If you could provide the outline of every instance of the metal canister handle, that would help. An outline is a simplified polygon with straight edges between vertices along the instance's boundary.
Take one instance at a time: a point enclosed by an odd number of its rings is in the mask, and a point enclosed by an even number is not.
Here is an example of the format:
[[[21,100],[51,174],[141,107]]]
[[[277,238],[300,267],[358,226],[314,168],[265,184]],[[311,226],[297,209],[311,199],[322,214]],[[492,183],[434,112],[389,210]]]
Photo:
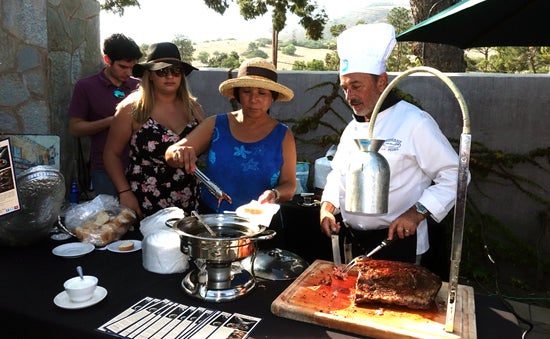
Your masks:
[[[165,225],[170,228],[174,228],[174,225],[180,220],[182,220],[179,218],[170,218],[165,221]]]
[[[267,240],[271,239],[276,235],[276,231],[267,229],[269,230],[264,230],[264,231],[260,233],[250,237],[250,238],[252,241],[263,240]]]

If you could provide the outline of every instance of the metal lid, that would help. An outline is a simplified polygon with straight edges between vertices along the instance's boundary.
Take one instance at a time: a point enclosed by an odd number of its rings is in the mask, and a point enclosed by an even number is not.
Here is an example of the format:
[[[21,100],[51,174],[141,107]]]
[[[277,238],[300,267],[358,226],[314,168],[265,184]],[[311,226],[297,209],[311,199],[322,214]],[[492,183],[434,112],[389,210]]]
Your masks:
[[[275,249],[265,250],[259,250],[254,260],[253,273],[257,277],[269,280],[292,280],[298,277],[309,265],[306,261],[297,255],[289,251],[276,248]],[[247,257],[241,263],[244,268],[252,271],[252,257]]]
[[[206,214],[201,216],[202,222],[206,223],[218,236],[213,237],[196,217],[192,216],[185,217],[174,222],[173,229],[181,235],[188,238],[192,238],[200,240],[237,240],[242,238],[246,238],[254,236],[264,231],[266,227],[251,223],[249,219],[232,214]]]
[[[2,217],[0,224],[0,244],[6,244],[11,246],[28,245],[35,242],[48,235],[54,223],[57,219],[63,203],[65,194],[65,181],[63,176],[60,171],[51,166],[39,165],[30,168],[20,173],[17,178],[17,188],[21,209]]]

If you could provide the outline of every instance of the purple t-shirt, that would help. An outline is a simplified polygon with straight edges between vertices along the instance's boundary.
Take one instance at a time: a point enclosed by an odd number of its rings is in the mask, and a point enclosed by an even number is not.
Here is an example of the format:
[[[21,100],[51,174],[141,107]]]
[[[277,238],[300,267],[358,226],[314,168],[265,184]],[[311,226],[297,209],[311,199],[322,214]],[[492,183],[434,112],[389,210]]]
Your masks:
[[[117,104],[136,88],[141,80],[134,78],[129,79],[119,87],[116,86],[104,75],[104,69],[100,72],[79,80],[75,85],[69,109],[69,116],[79,118],[88,121],[95,121],[114,115]],[[91,141],[90,154],[91,170],[104,170],[103,157],[103,152],[109,130],[106,130],[95,135],[90,136]],[[115,91],[117,89],[125,93],[124,97],[115,97]]]

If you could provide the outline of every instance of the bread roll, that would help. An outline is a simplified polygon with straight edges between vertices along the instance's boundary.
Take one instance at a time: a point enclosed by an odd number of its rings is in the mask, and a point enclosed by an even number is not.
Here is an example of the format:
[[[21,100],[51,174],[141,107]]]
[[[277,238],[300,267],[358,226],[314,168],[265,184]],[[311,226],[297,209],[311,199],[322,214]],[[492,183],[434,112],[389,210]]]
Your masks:
[[[119,244],[118,249],[120,251],[129,251],[133,249],[134,247],[134,242],[132,241],[126,240],[128,241],[124,241]]]
[[[125,210],[123,210],[114,218],[113,223],[119,227],[124,227],[127,229],[136,219],[135,214],[134,216],[133,211]]]
[[[96,214],[89,220],[75,230],[76,235],[81,241],[94,244],[96,246],[104,246],[121,238],[128,230],[136,219],[136,216],[132,210],[125,208],[120,213],[115,216],[111,216],[114,212],[101,211]]]
[[[102,242],[98,245],[104,246],[117,239],[117,234],[112,224],[107,223],[101,226],[100,226],[98,234]]]
[[[98,213],[97,214],[94,221],[95,225],[100,226],[106,223],[110,220],[110,217],[108,213],[104,211]]]
[[[92,222],[88,222],[83,225],[84,226],[77,227],[75,231],[77,238],[84,242],[90,242],[91,236],[92,227],[96,226]]]

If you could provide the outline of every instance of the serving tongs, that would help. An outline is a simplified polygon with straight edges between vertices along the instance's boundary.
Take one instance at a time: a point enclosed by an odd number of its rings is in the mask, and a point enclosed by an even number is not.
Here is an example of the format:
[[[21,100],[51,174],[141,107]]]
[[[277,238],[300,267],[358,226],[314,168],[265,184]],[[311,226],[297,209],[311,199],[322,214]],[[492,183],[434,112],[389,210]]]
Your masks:
[[[231,204],[232,200],[230,196],[225,193],[220,187],[206,176],[202,171],[197,168],[196,168],[194,172],[193,173],[197,178],[197,179],[201,182],[207,187],[211,194],[212,194],[219,200],[225,200],[229,203]]]
[[[343,279],[352,268],[355,267],[358,261],[363,260],[369,258],[376,253],[385,247],[386,247],[395,241],[397,237],[392,238],[394,239],[389,239],[389,238],[384,240],[375,248],[365,255],[360,255],[354,258],[345,266],[341,266],[337,268],[336,276]]]

